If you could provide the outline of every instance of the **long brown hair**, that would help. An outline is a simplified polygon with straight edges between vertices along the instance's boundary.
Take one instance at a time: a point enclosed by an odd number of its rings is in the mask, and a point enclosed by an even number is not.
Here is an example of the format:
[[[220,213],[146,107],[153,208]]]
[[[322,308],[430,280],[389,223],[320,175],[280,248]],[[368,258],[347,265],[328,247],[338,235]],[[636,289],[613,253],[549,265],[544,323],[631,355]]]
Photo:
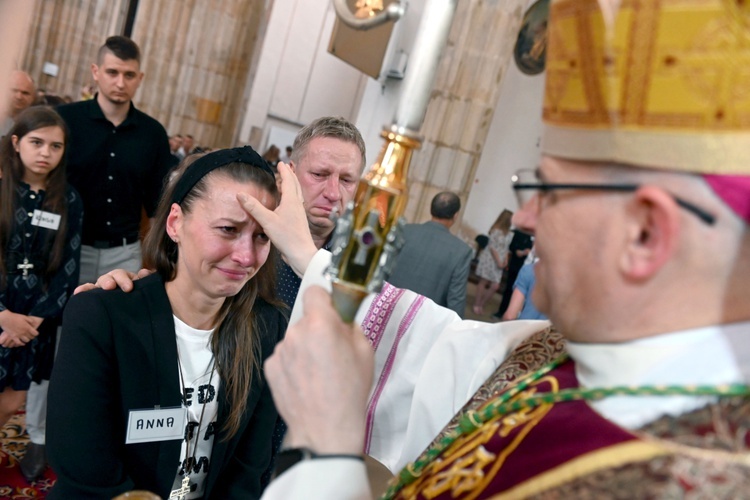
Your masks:
[[[510,231],[513,212],[509,210],[504,209],[493,224],[490,229],[490,231],[497,229],[501,231],[506,234]]]
[[[2,171],[2,180],[0,190],[0,268],[4,285],[7,278],[6,253],[10,240],[17,229],[14,218],[18,202],[17,189],[24,176],[25,168],[12,143],[12,137],[16,136],[18,141],[34,130],[47,127],[58,127],[62,130],[64,138],[64,148],[68,143],[68,132],[65,122],[53,109],[42,106],[37,106],[26,109],[19,114],[13,127],[0,143],[0,167]],[[43,279],[46,285],[51,277],[58,269],[62,261],[65,243],[68,212],[68,205],[66,197],[66,170],[67,156],[64,152],[58,165],[46,176],[45,195],[41,209],[61,215],[59,231],[47,231],[45,249],[51,247],[47,260],[47,265],[43,272]]]
[[[216,367],[225,386],[231,409],[224,427],[227,439],[231,438],[239,429],[242,417],[246,409],[247,396],[251,391],[253,377],[260,374],[260,326],[253,309],[256,299],[260,298],[271,304],[280,304],[275,295],[275,279],[274,275],[276,251],[272,246],[267,261],[236,295],[225,298],[217,318],[217,326],[211,338],[211,347],[215,357]],[[172,204],[171,200],[177,182],[191,164],[204,155],[196,154],[185,159],[175,172],[166,188],[156,212],[155,219],[143,243],[143,267],[156,270],[166,283],[175,279],[177,268],[178,246],[166,233],[166,222]],[[279,195],[273,175],[259,168],[245,163],[233,162],[218,168],[199,180],[179,204],[184,213],[189,213],[196,201],[207,196],[208,180],[214,176],[224,175],[239,183],[251,183],[271,194],[278,204]]]

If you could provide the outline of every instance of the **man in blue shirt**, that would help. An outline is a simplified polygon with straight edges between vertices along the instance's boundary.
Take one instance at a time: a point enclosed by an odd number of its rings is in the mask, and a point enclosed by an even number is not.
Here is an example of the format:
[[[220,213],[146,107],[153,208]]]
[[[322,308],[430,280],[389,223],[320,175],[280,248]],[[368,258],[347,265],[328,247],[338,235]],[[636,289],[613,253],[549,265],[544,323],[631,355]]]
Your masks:
[[[513,291],[509,305],[502,318],[504,321],[518,319],[535,320],[539,319],[543,320],[548,318],[538,311],[531,300],[531,295],[535,286],[534,263],[527,263],[521,268],[515,282]]]

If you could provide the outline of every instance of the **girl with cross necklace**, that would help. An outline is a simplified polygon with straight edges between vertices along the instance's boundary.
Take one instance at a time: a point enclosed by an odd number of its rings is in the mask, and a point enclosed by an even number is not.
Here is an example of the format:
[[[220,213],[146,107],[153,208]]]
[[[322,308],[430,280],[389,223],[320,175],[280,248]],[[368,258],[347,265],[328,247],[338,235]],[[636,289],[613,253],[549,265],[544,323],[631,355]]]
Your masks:
[[[19,115],[13,128],[0,142],[0,166],[2,173],[0,184],[0,306],[0,426],[4,425],[22,405],[31,382],[50,379],[56,332],[64,306],[77,284],[79,275],[80,237],[83,207],[80,198],[74,189],[66,183],[65,156],[67,129],[61,117],[49,107],[31,107]]]

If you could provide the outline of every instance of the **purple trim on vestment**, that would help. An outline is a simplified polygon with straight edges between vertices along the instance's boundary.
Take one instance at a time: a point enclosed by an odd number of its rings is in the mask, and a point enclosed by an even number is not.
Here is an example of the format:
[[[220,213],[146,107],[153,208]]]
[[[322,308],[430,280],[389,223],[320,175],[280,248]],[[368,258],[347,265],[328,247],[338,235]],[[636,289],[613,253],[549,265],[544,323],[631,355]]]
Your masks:
[[[377,349],[389,320],[397,304],[405,290],[393,286],[386,282],[381,292],[373,301],[363,321],[362,326],[363,331],[366,337],[374,349]]]
[[[406,314],[399,325],[396,337],[392,345],[386,361],[372,396],[368,405],[366,425],[365,453],[369,453],[372,436],[372,431],[375,412],[381,395],[389,378],[400,343],[401,339],[409,328],[425,300],[424,296],[418,295],[416,299],[409,308]],[[399,298],[403,294],[403,290],[393,288],[400,291]]]

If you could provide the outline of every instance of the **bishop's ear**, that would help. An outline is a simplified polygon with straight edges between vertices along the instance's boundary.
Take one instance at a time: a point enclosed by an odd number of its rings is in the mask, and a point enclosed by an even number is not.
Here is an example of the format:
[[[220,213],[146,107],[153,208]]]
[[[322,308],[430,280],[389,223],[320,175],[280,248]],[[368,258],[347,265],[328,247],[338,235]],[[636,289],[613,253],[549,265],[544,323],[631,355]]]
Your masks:
[[[620,259],[621,271],[629,278],[638,281],[645,281],[652,277],[672,258],[676,251],[680,234],[680,209],[673,196],[660,187],[652,186],[641,186],[634,194],[627,206],[627,240]]]

